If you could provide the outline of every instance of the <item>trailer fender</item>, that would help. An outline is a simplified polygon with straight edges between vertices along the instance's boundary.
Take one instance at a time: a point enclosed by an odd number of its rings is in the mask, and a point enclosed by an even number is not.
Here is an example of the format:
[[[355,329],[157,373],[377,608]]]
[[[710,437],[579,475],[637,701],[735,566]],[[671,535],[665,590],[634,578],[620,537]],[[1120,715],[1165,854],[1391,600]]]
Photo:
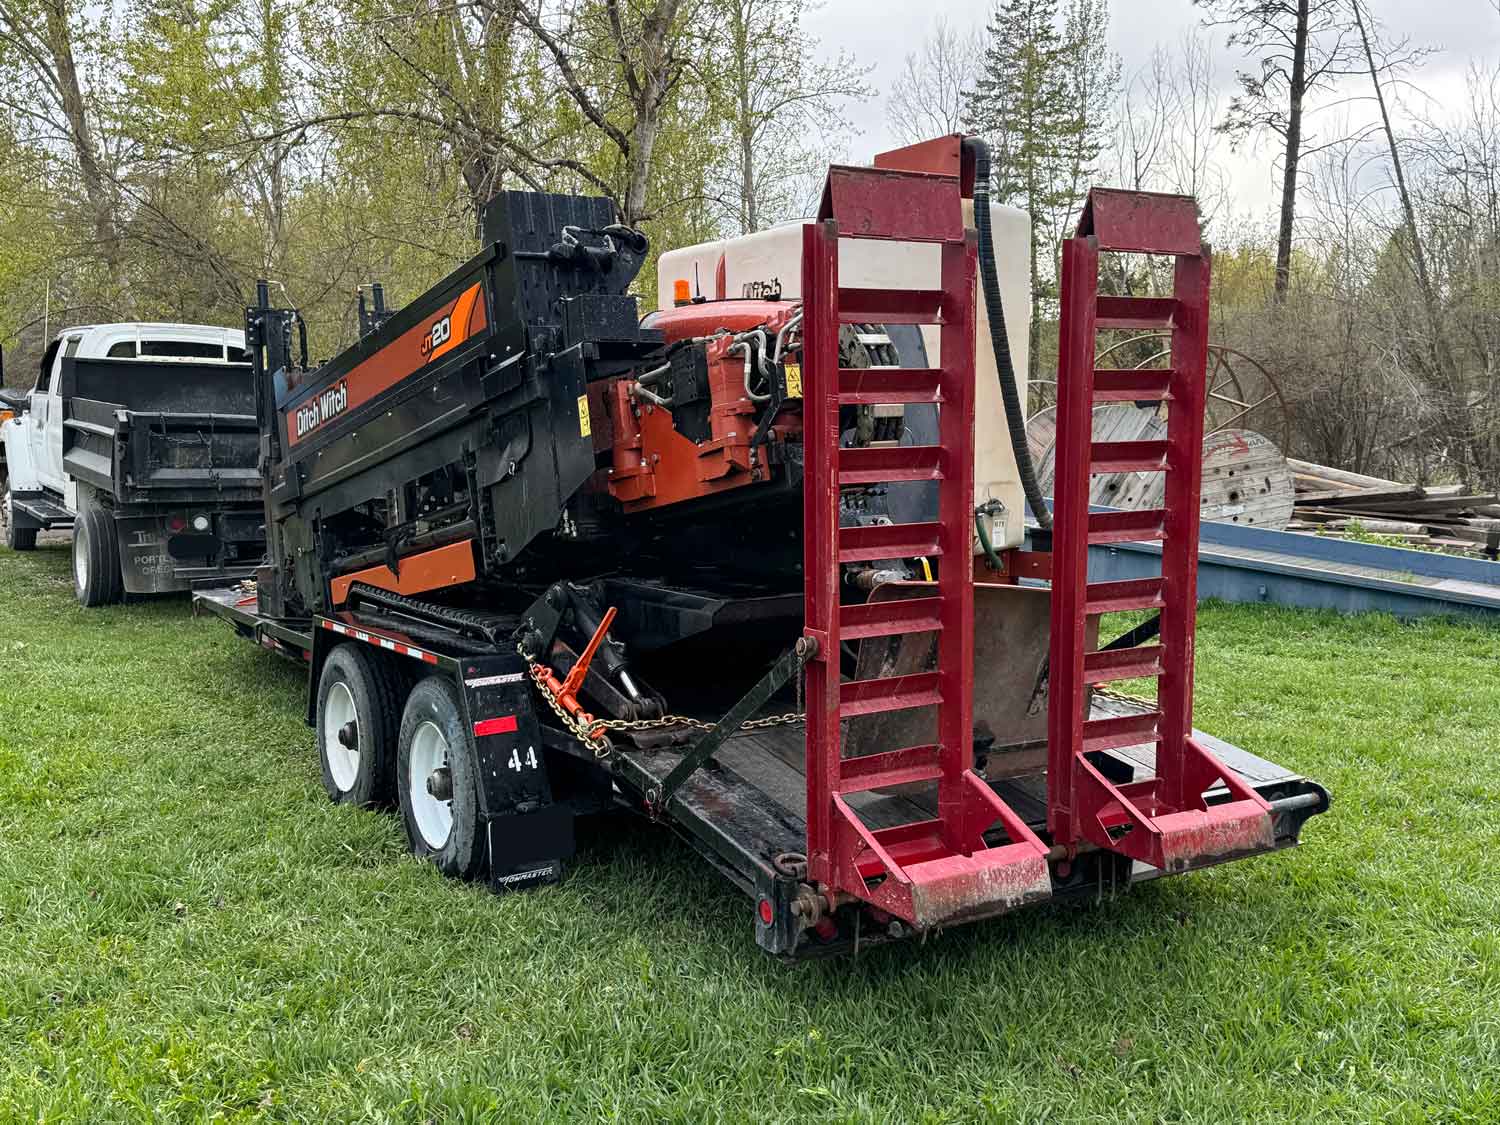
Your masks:
[[[307,689],[305,693],[306,703],[304,718],[308,727],[314,727],[317,720],[317,696],[323,668],[329,653],[335,644],[342,642],[345,638],[323,628],[319,628],[315,626],[311,631],[310,640],[311,647],[307,654]]]
[[[567,805],[555,802],[539,725],[533,706],[535,697],[526,662],[519,654],[461,658],[458,662],[460,694],[479,780],[480,811],[487,824],[491,887],[497,891],[515,890],[559,880],[564,862],[574,854],[573,812]]]

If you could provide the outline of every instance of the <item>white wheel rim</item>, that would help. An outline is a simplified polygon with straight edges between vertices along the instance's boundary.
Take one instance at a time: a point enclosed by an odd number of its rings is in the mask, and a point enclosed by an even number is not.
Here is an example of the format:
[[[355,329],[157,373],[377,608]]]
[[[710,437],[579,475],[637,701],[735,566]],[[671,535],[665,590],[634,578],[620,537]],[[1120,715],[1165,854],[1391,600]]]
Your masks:
[[[349,792],[355,784],[360,764],[359,734],[354,701],[346,683],[337,680],[332,686],[325,701],[323,720],[323,740],[330,773],[339,792]],[[345,747],[338,733],[349,723],[355,723],[354,748]]]
[[[451,802],[437,799],[428,790],[428,779],[435,770],[447,767],[449,744],[441,730],[432,721],[423,721],[414,734],[408,758],[408,789],[412,815],[424,843],[435,852],[441,850],[447,842],[452,826]]]
[[[88,548],[85,529],[80,525],[74,537],[74,547],[73,551],[75,576],[79,591],[86,591],[88,587]]]

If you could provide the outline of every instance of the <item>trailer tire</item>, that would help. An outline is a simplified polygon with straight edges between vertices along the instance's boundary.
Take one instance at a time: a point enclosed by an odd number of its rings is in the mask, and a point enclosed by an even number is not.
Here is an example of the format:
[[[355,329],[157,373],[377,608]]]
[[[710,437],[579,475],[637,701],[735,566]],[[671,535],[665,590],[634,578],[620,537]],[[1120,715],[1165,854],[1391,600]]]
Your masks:
[[[484,860],[486,839],[480,822],[476,765],[471,753],[458,692],[449,679],[435,674],[418,683],[407,700],[400,729],[397,769],[397,786],[402,816],[413,853],[430,859],[445,875],[469,880],[478,874]],[[428,779],[437,769],[446,769],[452,799],[442,800],[428,790]]]
[[[5,541],[8,548],[15,551],[32,551],[36,548],[38,528],[17,528],[11,501],[7,495],[4,513],[6,530]]]
[[[372,807],[389,804],[401,693],[399,677],[388,658],[348,641],[332,648],[324,662],[319,679],[315,723],[323,785],[333,803]]]
[[[119,602],[124,594],[118,541],[114,521],[107,510],[90,508],[79,514],[75,524],[72,547],[75,596],[83,606],[93,607]]]

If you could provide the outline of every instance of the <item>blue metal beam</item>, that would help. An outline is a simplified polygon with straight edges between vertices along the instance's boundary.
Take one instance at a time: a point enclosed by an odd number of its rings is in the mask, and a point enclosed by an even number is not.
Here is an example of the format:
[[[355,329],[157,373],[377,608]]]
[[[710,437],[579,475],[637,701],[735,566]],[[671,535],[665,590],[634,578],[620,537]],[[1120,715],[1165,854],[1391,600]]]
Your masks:
[[[1460,614],[1500,615],[1500,563],[1302,534],[1204,522],[1200,539],[1198,583],[1200,599],[1214,598],[1231,602],[1258,602],[1333,610],[1344,613],[1385,612],[1401,617]],[[1090,548],[1090,581],[1108,581],[1160,574],[1159,544],[1128,543]]]

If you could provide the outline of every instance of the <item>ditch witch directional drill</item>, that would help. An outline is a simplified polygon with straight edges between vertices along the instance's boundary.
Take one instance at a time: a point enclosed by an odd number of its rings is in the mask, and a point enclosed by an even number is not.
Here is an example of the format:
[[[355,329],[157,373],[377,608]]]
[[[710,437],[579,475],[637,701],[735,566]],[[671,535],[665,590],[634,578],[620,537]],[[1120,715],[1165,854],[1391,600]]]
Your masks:
[[[246,320],[256,365],[269,553],[254,587],[201,591],[198,601],[268,647],[309,663],[309,707],[330,795],[359,804],[397,797],[413,847],[448,873],[514,889],[559,878],[582,813],[623,806],[669,824],[755,901],[756,940],[779,955],[812,953],[895,937],[1292,844],[1327,796],[1317,785],[1193,730],[1191,701],[1209,265],[1190,198],[1096,190],[1064,250],[1055,509],[1035,494],[1014,367],[1025,370],[1028,219],[989,201],[984,147],[955,135],[880,156],[873,168],[831,167],[817,220],[669,253],[658,261],[662,307],[640,320],[631,287],[649,248],[604,199],[506,191],[484,211],[484,251],[403,309],[363,308],[361,340],[331,362],[309,369],[300,314],[270,307],[265,284]],[[1096,334],[1139,327],[1171,331],[1170,366],[1159,370],[1094,370]],[[1174,261],[1170,292],[1149,298],[1098,293],[1100,253],[1154,254]],[[1162,442],[1094,442],[1089,417],[1097,401],[1159,402],[1170,423]],[[1166,473],[1162,510],[1090,513],[1091,473]],[[1162,575],[1128,582],[1088,582],[1089,547],[1140,538],[1162,543]],[[1142,609],[1160,614],[1152,643],[1098,646],[1100,616]],[[1154,703],[1093,690],[1107,680],[1155,678]]]

